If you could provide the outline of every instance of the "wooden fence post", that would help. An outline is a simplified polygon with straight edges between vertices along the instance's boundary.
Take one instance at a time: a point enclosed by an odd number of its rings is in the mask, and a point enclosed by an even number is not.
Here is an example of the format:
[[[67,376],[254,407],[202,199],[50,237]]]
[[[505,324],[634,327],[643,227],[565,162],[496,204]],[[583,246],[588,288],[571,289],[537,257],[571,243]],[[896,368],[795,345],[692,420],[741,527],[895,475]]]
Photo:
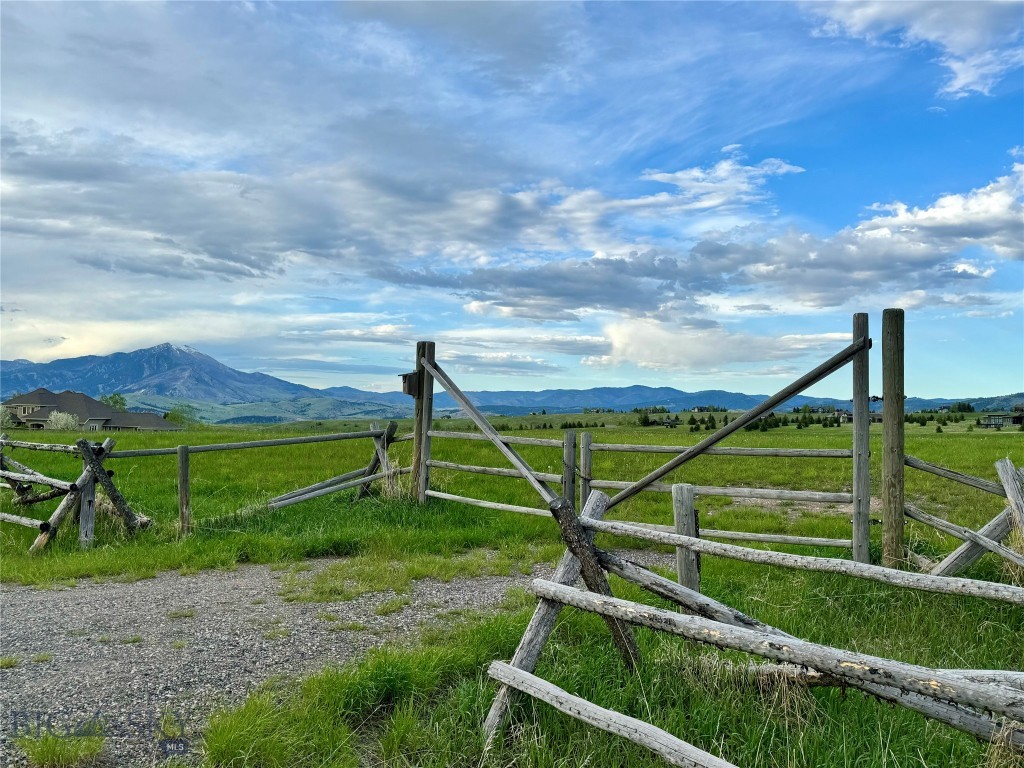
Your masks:
[[[905,460],[904,423],[904,310],[896,308],[883,310],[882,339],[883,393],[883,450],[882,473],[883,541],[883,565],[893,568],[898,567],[905,563],[904,523],[904,464]]]
[[[699,538],[699,532],[695,502],[694,486],[687,484],[673,484],[672,489],[672,496],[675,532],[682,535]],[[695,591],[700,592],[700,555],[691,549],[676,547],[676,567],[678,584]]]
[[[563,498],[569,499],[573,504],[575,509],[582,509],[582,503],[576,507],[576,474],[577,468],[576,457],[577,435],[576,430],[566,430],[563,437],[562,480],[563,489],[562,494]]]
[[[191,528],[190,470],[189,445],[179,445],[177,449],[178,467],[178,497],[179,519],[179,536],[185,536],[189,535]]]
[[[419,341],[416,346],[414,434],[412,473],[412,485],[419,503],[426,503],[426,492],[429,487],[430,431],[432,424],[433,377],[423,366],[424,357],[433,365],[435,352],[435,342]]]
[[[79,536],[80,548],[86,549],[91,547],[94,540],[95,506],[96,494],[95,490],[96,482],[94,477],[90,473],[88,478],[79,489],[80,494],[79,525]],[[88,464],[83,460],[83,476],[88,468]]]
[[[592,444],[593,440],[592,433],[588,432],[583,432],[580,437],[580,457],[579,472],[580,476],[579,483],[580,506],[581,510],[585,507],[591,492],[592,468]]]
[[[853,514],[852,533],[853,547],[852,556],[855,561],[870,563],[870,425],[869,402],[869,355],[866,347],[854,357],[852,365],[853,423]],[[853,340],[869,336],[868,314],[856,313],[853,317]]]

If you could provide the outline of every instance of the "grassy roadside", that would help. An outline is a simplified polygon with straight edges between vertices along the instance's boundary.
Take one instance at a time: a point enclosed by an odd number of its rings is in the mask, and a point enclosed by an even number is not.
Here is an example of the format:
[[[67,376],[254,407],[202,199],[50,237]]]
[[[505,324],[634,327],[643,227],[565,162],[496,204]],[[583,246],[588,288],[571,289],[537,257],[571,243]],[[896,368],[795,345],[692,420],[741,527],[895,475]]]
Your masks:
[[[205,766],[522,766],[550,768],[573,765],[603,767],[663,765],[643,749],[562,716],[541,703],[519,699],[503,740],[485,756],[478,731],[496,689],[483,672],[490,660],[510,657],[532,611],[534,599],[521,593],[510,598],[504,611],[441,630],[426,630],[418,647],[377,649],[360,662],[340,670],[330,669],[299,682],[264,688],[241,707],[214,715],[204,736]],[[593,702],[643,719],[739,765],[755,768],[858,766],[988,768],[1009,757],[951,729],[852,691],[802,690],[783,683],[758,686],[727,663],[751,661],[741,654],[720,652],[646,630],[637,630],[645,662],[634,676],[624,670],[598,617],[566,609],[537,671],[542,677]],[[918,594],[816,574],[793,575],[734,563],[706,563],[705,591],[788,630],[817,641],[934,666],[1020,666],[1024,661],[1024,612],[969,600]],[[613,583],[618,595],[658,603],[627,584]]]

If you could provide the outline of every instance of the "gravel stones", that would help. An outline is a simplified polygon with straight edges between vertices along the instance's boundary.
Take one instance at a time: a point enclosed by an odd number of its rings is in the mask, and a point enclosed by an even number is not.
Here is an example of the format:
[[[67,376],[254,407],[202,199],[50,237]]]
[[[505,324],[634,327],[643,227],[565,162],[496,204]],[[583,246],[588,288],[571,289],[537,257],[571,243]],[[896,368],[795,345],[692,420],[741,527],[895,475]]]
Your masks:
[[[0,765],[25,766],[24,756],[11,740],[14,735],[83,732],[102,720],[107,763],[120,766],[149,766],[163,764],[169,756],[184,756],[189,763],[197,760],[202,729],[210,713],[218,707],[236,705],[262,683],[274,676],[301,676],[356,659],[370,647],[413,639],[422,623],[436,621],[449,612],[490,608],[500,603],[511,586],[525,586],[533,576],[488,577],[440,582],[425,579],[414,583],[407,605],[396,604],[394,591],[366,594],[350,601],[329,603],[285,602],[279,595],[282,577],[303,578],[331,565],[330,558],[306,563],[298,574],[250,564],[230,571],[206,571],[186,577],[173,572],[131,583],[101,582],[54,590],[4,585],[0,594],[0,655],[18,657],[17,667],[0,670]],[[390,601],[381,616],[376,610]]]

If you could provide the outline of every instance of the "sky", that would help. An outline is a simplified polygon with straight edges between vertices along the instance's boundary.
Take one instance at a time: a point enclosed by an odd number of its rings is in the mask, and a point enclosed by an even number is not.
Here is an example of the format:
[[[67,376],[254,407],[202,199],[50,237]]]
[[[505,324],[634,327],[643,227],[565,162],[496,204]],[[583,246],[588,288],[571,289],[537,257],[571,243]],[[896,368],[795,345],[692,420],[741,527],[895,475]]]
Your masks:
[[[988,396],[1024,391],[1024,4],[1017,2],[719,2],[43,3],[6,0],[0,6],[0,357],[38,361],[138,349],[165,342],[192,346],[232,366],[314,386],[398,390],[398,374],[412,369],[416,340],[435,340],[439,362],[465,390],[576,388],[635,384],[774,393],[849,343],[854,312],[870,313],[872,393],[880,393],[881,312],[890,306],[906,309],[906,393],[920,397]],[[819,396],[850,397],[847,368],[809,391]]]

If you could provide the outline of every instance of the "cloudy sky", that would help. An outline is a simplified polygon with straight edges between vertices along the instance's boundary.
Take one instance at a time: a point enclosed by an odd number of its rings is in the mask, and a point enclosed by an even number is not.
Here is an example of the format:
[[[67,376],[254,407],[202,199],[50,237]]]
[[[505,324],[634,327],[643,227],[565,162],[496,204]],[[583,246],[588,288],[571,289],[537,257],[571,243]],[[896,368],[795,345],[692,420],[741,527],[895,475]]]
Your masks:
[[[445,367],[468,389],[532,389],[632,384],[771,392],[849,343],[852,312],[868,311],[877,341],[883,307],[907,309],[907,393],[916,396],[981,396],[1024,390],[1024,4],[1016,2],[670,3],[44,3],[4,0],[2,12],[2,223],[2,357],[41,360],[136,349],[166,341],[193,346],[233,366],[308,384],[394,390],[418,339],[434,339]],[[815,394],[849,397],[848,374],[814,389]],[[875,344],[872,376],[878,389],[880,343]]]

